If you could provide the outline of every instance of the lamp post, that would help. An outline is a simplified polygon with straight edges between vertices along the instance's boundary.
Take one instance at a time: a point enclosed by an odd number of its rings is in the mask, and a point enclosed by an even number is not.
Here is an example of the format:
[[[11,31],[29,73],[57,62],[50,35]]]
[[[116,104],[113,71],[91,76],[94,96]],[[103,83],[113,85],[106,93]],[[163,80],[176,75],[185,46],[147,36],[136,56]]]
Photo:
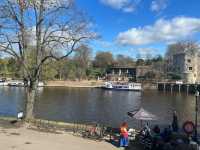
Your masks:
[[[196,98],[195,101],[195,140],[197,143],[197,133],[198,119],[198,102],[199,92],[200,91],[196,90],[195,97]]]

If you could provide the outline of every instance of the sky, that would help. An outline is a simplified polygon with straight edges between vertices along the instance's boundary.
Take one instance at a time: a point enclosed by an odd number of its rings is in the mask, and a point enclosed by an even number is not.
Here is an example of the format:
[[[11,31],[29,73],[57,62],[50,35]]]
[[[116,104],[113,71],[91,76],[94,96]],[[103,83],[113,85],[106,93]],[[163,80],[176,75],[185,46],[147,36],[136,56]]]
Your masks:
[[[101,51],[111,51],[114,55],[121,54],[135,58],[141,57],[145,57],[150,55],[154,56],[159,54],[164,55],[169,44],[174,43],[181,40],[194,40],[198,42],[200,41],[200,0],[76,0],[77,6],[88,15],[92,22],[92,25],[95,30],[101,37],[97,40],[91,42],[89,46],[93,49],[94,53]]]

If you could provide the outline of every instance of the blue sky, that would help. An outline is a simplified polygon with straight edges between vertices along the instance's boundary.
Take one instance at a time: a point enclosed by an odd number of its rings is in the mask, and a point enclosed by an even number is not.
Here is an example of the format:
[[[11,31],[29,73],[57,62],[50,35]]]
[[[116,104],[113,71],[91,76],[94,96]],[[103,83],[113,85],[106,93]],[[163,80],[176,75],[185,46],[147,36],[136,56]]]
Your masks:
[[[75,0],[79,8],[86,12],[88,16],[92,19],[95,30],[101,35],[101,38],[97,41],[92,42],[90,45],[93,49],[94,53],[98,51],[110,51],[114,54],[122,54],[133,57],[140,55],[144,57],[147,55],[155,55],[160,54],[164,55],[166,48],[169,43],[173,43],[180,40],[199,40],[200,34],[200,1],[198,0]]]

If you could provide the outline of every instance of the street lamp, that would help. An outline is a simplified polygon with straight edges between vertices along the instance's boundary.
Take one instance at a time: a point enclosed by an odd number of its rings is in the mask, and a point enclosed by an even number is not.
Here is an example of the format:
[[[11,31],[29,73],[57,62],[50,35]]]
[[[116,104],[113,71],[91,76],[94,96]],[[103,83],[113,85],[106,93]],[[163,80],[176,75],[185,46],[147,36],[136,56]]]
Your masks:
[[[198,115],[198,102],[199,92],[197,89],[195,93],[195,99],[196,97],[195,101],[196,99],[195,106],[195,140],[197,143],[197,131],[198,121],[198,117],[197,119]]]

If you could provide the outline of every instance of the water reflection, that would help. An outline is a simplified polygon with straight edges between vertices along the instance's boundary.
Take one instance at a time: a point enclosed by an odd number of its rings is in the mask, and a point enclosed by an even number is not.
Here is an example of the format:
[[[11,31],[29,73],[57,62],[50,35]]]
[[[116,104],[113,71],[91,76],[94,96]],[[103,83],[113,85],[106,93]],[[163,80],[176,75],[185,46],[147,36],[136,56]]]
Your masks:
[[[39,91],[35,106],[35,114],[37,118],[40,118],[54,120],[69,122],[96,122],[103,123],[108,125],[117,126],[123,121],[128,121],[131,126],[136,126],[138,122],[133,119],[128,117],[126,113],[129,111],[142,107],[151,112],[159,117],[158,124],[166,124],[171,123],[173,109],[177,111],[180,121],[193,120],[194,116],[194,111],[195,99],[193,95],[178,94],[160,92],[154,91],[136,92],[120,91],[111,91],[98,89],[82,88],[54,88],[41,88]],[[16,116],[17,112],[24,107],[24,103],[25,95],[24,88],[6,87],[0,87],[0,115],[9,116]]]
[[[75,121],[80,122],[98,122],[106,124],[116,125],[120,124],[122,120],[123,120],[127,117],[126,114],[127,110],[131,110],[135,108],[135,107],[139,107],[140,101],[140,97],[141,93],[129,92],[106,91],[99,89],[81,89],[59,88],[46,88],[43,93],[38,100],[36,104],[36,116],[47,119],[59,120],[64,121],[71,122]]]
[[[9,87],[0,87],[0,115],[7,116],[15,116],[19,110],[21,110],[23,106],[24,94],[24,88],[20,88],[19,86],[19,88]]]

